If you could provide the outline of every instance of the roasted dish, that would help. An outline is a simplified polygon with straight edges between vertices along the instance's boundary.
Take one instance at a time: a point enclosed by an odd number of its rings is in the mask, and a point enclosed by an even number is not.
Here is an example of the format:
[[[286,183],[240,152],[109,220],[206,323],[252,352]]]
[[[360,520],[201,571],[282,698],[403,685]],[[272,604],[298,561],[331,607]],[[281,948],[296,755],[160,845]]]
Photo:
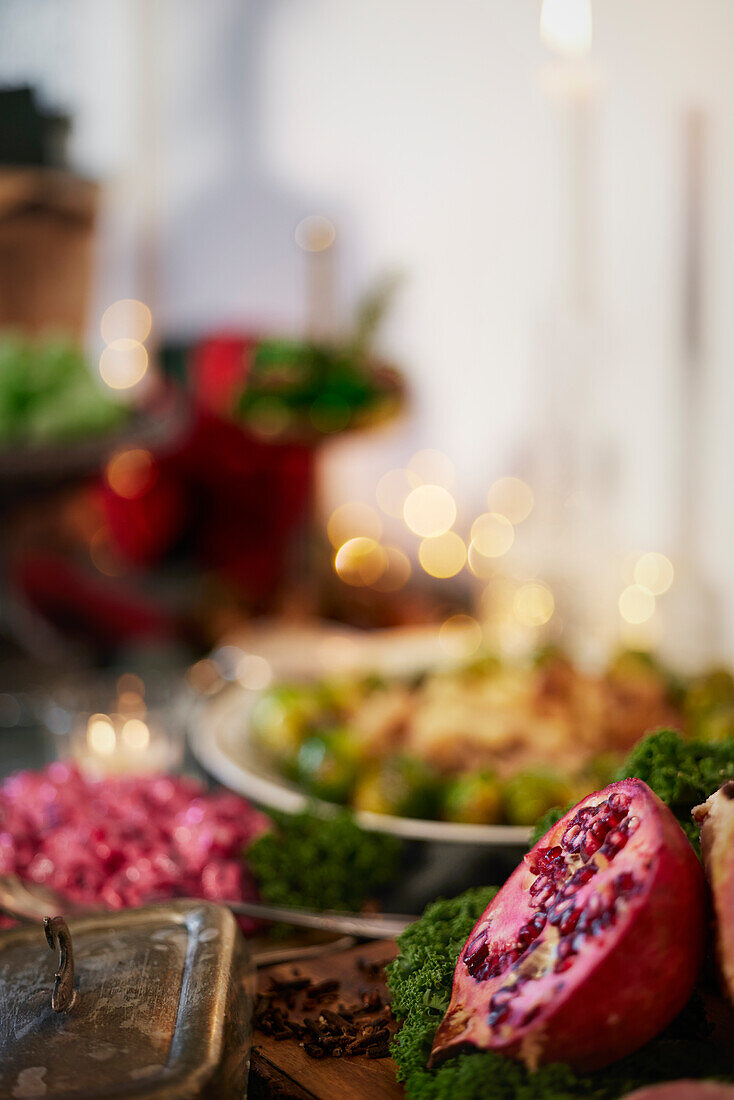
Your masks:
[[[624,652],[600,672],[587,672],[558,652],[546,652],[525,663],[503,661],[489,655],[457,668],[402,679],[368,676],[277,684],[258,699],[250,718],[252,736],[283,776],[314,797],[351,806],[354,810],[470,823],[532,825],[550,806],[562,805],[610,782],[626,752],[649,730],[665,726],[716,741],[734,732],[734,681],[728,672],[719,670],[685,681],[673,676],[647,654]]]

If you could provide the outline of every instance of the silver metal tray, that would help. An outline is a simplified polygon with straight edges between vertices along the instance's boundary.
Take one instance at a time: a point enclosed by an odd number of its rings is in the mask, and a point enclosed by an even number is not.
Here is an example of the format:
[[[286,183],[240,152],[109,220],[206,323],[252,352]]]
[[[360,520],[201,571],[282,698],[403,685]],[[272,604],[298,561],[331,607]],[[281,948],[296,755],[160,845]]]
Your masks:
[[[0,1096],[13,1100],[70,1100],[154,1098],[158,1100],[238,1100],[245,1095],[249,1057],[249,1032],[254,994],[254,976],[243,939],[229,910],[207,903],[175,902],[144,909],[97,915],[68,922],[74,946],[77,998],[69,1013],[53,1012],[50,997],[56,960],[46,944],[42,927],[25,926],[0,935]]]

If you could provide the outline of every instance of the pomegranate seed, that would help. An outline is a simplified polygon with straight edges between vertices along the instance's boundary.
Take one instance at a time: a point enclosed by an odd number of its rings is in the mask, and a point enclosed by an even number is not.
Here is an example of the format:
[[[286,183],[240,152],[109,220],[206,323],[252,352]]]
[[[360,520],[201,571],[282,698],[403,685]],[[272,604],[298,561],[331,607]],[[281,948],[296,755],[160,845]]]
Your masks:
[[[629,838],[626,832],[622,831],[624,827],[624,823],[620,828],[613,830],[608,836],[605,842],[603,850],[608,859],[612,859],[626,845]]]
[[[531,900],[530,904],[535,908],[543,909],[548,901],[555,896],[555,891],[552,884],[545,882],[544,890]]]
[[[538,913],[520,929],[518,936],[517,947],[521,952],[534,941],[540,934],[546,922],[546,914]]]
[[[576,854],[581,850],[585,836],[585,833],[581,832],[574,840],[569,847],[569,849],[572,854]]]
[[[571,879],[570,883],[578,886],[586,884],[597,872],[598,869],[595,864],[588,864],[576,870]]]
[[[487,1018],[487,1024],[491,1027],[500,1022],[508,1016],[510,1011],[510,1005],[503,1005],[490,1012]]]
[[[558,959],[553,970],[557,973],[561,973],[567,970],[573,965],[574,961],[573,957],[569,957],[565,959]]]
[[[538,893],[549,885],[547,878],[543,875],[539,875],[529,887],[529,894],[535,897]]]
[[[590,830],[591,836],[600,842],[604,840],[609,830],[610,826],[605,823],[605,819],[599,819],[593,823]]]
[[[562,837],[562,846],[569,847],[581,831],[581,826],[573,821],[566,829]]]
[[[637,888],[637,884],[633,874],[630,872],[624,872],[615,879],[615,884],[617,896],[625,896],[634,892]]]
[[[476,935],[467,946],[465,957],[467,960],[475,955],[475,953],[483,948],[486,957],[487,945],[487,933],[485,929]]]
[[[492,997],[489,1003],[490,1009],[495,1009],[507,1004],[512,1000],[515,994],[515,990],[513,987],[503,986]]]
[[[475,970],[470,971],[471,975],[476,981],[481,982],[488,980],[493,977],[495,973],[493,964],[495,960],[492,958],[479,965]]]
[[[570,938],[566,938],[559,941],[558,948],[558,956],[563,959],[568,957],[574,953],[572,941]]]
[[[560,934],[564,936],[574,931],[578,922],[580,911],[571,906],[562,913],[558,926]]]
[[[465,965],[470,974],[474,975],[479,968],[486,959],[488,955],[488,945],[486,941],[477,947],[475,951],[465,957]]]
[[[572,949],[573,953],[578,953],[583,947],[586,941],[586,934],[581,931],[577,931],[573,937],[571,942],[572,944]]]
[[[609,806],[612,811],[626,813],[630,805],[631,797],[621,792],[615,792],[609,799]]]
[[[593,894],[588,898],[585,910],[588,917],[594,917],[598,915],[602,908],[602,898],[597,894]]]
[[[589,858],[598,851],[601,846],[601,842],[588,832],[585,837],[582,854],[582,857]]]
[[[613,910],[606,910],[598,917],[591,921],[591,932],[595,935],[604,930],[613,923],[614,915]]]

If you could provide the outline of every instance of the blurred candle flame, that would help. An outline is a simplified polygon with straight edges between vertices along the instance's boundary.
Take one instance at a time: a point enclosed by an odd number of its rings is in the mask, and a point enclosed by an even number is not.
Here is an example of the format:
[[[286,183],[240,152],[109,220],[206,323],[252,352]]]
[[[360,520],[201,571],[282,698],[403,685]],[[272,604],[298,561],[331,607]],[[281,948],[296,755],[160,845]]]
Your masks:
[[[120,340],[129,340],[139,343],[144,343],[151,331],[152,325],[152,315],[149,307],[142,302],[132,299],[121,299],[111,304],[102,315],[100,327],[102,337],[106,345],[110,345]]]
[[[466,547],[460,536],[451,530],[433,537],[427,537],[422,540],[419,547],[419,562],[424,571],[429,575],[436,578],[445,579],[457,575],[463,567],[466,561]]]
[[[103,381],[112,389],[128,389],[139,383],[145,375],[148,368],[148,355],[144,346],[139,342],[132,339],[125,338],[113,341],[102,352],[99,363],[99,371]]]
[[[456,503],[450,493],[441,486],[430,484],[423,484],[412,490],[406,498],[403,510],[403,517],[410,530],[424,538],[433,538],[445,534],[454,524],[457,513]]]

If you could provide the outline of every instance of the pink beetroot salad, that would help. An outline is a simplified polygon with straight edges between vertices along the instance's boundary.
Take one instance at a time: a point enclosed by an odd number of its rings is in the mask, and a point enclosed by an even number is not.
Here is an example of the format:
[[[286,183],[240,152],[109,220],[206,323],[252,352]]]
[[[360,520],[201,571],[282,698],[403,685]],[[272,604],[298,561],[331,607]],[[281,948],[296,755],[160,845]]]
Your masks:
[[[23,771],[0,783],[0,873],[16,873],[22,878],[45,884],[78,904],[119,909],[177,896],[198,897],[216,901],[257,899],[257,888],[242,856],[247,845],[268,827],[268,819],[240,797],[228,791],[209,792],[198,780],[183,776],[155,776],[91,778],[70,763],[56,762],[41,771]]]

